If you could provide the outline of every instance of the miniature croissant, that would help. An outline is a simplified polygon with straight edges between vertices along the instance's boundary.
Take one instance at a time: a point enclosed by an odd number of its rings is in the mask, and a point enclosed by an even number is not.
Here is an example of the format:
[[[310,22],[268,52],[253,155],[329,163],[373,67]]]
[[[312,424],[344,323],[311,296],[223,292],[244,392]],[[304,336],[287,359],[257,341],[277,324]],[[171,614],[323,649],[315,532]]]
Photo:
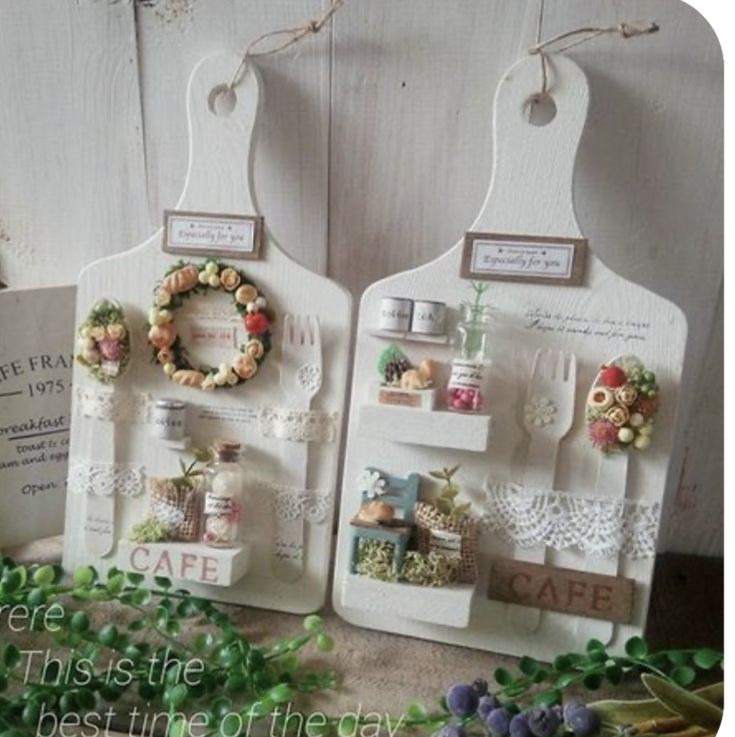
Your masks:
[[[419,390],[428,388],[433,384],[436,372],[436,366],[434,361],[430,359],[425,359],[419,365],[418,369],[410,369],[404,372],[401,377],[400,384],[401,388]]]
[[[187,265],[178,269],[167,276],[163,281],[162,287],[172,294],[176,294],[190,290],[198,283],[199,272],[196,266],[192,264]]]
[[[173,381],[184,386],[200,387],[205,377],[201,371],[181,369],[175,372],[171,377]]]

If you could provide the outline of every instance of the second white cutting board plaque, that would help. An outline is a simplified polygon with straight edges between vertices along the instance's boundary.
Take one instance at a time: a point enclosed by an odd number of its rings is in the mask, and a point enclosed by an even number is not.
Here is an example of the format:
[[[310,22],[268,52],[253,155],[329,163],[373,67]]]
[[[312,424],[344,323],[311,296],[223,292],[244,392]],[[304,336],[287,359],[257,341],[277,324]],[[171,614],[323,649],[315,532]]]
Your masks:
[[[574,267],[572,250],[567,250],[568,268],[553,267],[566,281],[558,286],[545,280],[491,280],[484,298],[496,311],[496,327],[491,339],[487,417],[448,413],[439,398],[437,410],[375,405],[378,356],[393,342],[416,364],[431,357],[447,367],[453,356],[450,342],[378,329],[383,298],[446,302],[448,309],[447,334],[454,331],[460,302],[473,298],[463,241],[431,263],[370,285],[360,303],[333,598],[336,611],[355,625],[517,655],[531,651],[541,659],[580,646],[578,631],[601,639],[619,651],[627,638],[644,630],[652,579],[658,515],[666,484],[687,331],[685,317],[675,305],[611,272],[595,255],[592,242],[582,271]],[[471,232],[557,240],[574,249],[583,237],[575,215],[572,198],[575,158],[588,109],[588,86],[583,72],[568,57],[550,57],[550,93],[557,109],[554,118],[540,127],[529,122],[528,103],[541,84],[539,58],[523,58],[505,73],[496,92],[494,118],[494,165],[490,191]],[[439,489],[429,470],[460,465],[455,478],[480,521],[479,576],[473,584],[455,584],[435,588],[373,579],[353,572],[354,517],[365,498],[363,469],[370,468],[403,480],[415,472],[421,475],[419,498],[430,499]],[[601,454],[589,444],[584,413],[588,391],[602,363],[628,353],[636,355],[656,374],[661,401],[651,448],[632,454],[624,503],[611,507],[595,493]],[[615,521],[599,532],[614,549],[623,548],[623,537],[637,537],[634,554],[621,550],[602,567],[633,595],[632,611],[607,621],[578,616],[577,601],[567,613],[510,604],[491,598],[488,590],[494,561],[499,572],[511,570],[508,559],[534,560],[547,568],[516,579],[517,589],[536,586],[557,601],[578,597],[588,569],[584,538],[591,521],[603,518],[597,508]],[[533,357],[540,348],[576,357],[576,379],[569,400],[575,402],[571,430],[560,440],[555,468],[547,469],[551,489],[521,489],[524,479],[539,477],[526,468],[529,440],[523,417]],[[567,530],[569,543],[537,552],[514,545],[520,527],[539,539],[552,539],[555,531]],[[503,504],[509,520],[516,514],[516,529],[504,529],[498,513]],[[508,616],[513,606],[520,616]]]

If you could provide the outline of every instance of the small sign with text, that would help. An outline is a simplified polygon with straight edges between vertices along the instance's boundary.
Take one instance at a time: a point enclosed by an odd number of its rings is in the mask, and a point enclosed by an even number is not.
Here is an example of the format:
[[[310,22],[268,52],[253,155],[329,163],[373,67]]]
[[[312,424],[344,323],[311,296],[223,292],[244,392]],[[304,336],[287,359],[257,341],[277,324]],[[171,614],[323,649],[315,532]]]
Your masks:
[[[499,280],[564,285],[580,285],[583,280],[587,243],[586,239],[467,232],[465,237],[461,277],[473,279]]]
[[[165,252],[181,254],[255,259],[259,259],[262,234],[262,218],[258,216],[249,216],[181,211],[165,211],[165,231],[163,248]]]

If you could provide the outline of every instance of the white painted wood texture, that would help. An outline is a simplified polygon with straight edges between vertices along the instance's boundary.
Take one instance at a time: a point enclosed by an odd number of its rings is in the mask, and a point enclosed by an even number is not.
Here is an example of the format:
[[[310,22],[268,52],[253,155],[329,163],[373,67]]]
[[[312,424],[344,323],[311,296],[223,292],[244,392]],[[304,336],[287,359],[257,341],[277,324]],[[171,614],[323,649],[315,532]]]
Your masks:
[[[225,259],[245,272],[263,292],[278,317],[274,325],[274,347],[252,382],[230,390],[208,392],[178,385],[165,377],[159,365],[150,363],[150,348],[146,339],[146,316],[156,282],[179,257],[163,252],[161,229],[139,246],[123,254],[96,261],[82,272],[78,285],[77,326],[93,303],[112,294],[124,308],[131,332],[131,367],[115,384],[116,391],[179,399],[189,404],[189,431],[194,447],[208,447],[216,437],[234,437],[246,445],[249,500],[244,511],[244,535],[252,550],[249,572],[229,587],[187,581],[187,588],[213,599],[301,613],[321,608],[326,595],[332,540],[331,513],[321,522],[308,523],[302,576],[295,582],[277,580],[271,573],[274,516],[268,494],[260,494],[256,480],[283,483],[286,472],[281,440],[264,437],[258,428],[257,412],[267,404],[291,408],[279,385],[281,331],[284,314],[309,314],[319,316],[324,349],[322,387],[311,408],[343,415],[350,343],[351,298],[344,288],[296,263],[281,250],[270,233],[267,211],[259,210],[254,198],[250,147],[259,99],[259,84],[252,68],[236,89],[237,102],[230,116],[218,116],[210,110],[211,93],[226,82],[239,60],[233,52],[221,52],[202,59],[192,73],[188,89],[188,111],[191,145],[185,187],[175,209],[205,212],[264,216],[266,236],[260,260]],[[144,465],[147,476],[177,476],[178,453],[153,441],[145,424],[116,424],[116,460]],[[340,431],[333,442],[310,444],[309,488],[336,495]],[[115,543],[125,539],[132,526],[146,517],[149,502],[145,493],[134,497],[115,495]],[[120,561],[114,555],[104,558],[90,556],[80,535],[65,535],[64,563],[69,569],[86,562],[104,570]],[[89,460],[95,445],[88,436],[89,418],[73,418],[70,457]],[[84,495],[68,494],[65,530],[78,530],[84,523]],[[80,386],[94,386],[94,381],[82,367],[76,366],[73,383]],[[108,421],[95,433],[112,435],[114,424]],[[202,359],[216,365],[216,360],[205,352]],[[239,420],[228,419],[234,411],[242,413]]]
[[[255,163],[255,179],[274,234],[294,257],[321,271],[326,269],[357,296],[372,281],[435,258],[467,228],[486,191],[492,144],[488,118],[493,92],[502,72],[535,38],[537,0],[464,0],[460,5],[437,0],[350,0],[337,14],[334,25],[291,52],[258,61],[267,85],[266,103],[273,114]],[[0,3],[0,172],[0,278],[16,287],[73,283],[80,269],[93,259],[124,250],[147,235],[179,195],[186,167],[185,87],[190,68],[204,54],[221,48],[243,49],[256,35],[319,15],[327,0],[276,0],[234,3],[193,0],[188,4],[61,0]],[[682,412],[663,548],[716,555],[722,552],[722,57],[715,34],[695,10],[680,0],[547,0],[542,35],[546,37],[575,26],[635,18],[654,18],[662,26],[659,34],[626,42],[607,37],[572,50],[591,84],[590,124],[580,146],[575,191],[579,219],[597,254],[622,274],[677,302],[697,329],[693,332],[685,373]]]
[[[508,605],[485,597],[492,556],[513,557],[513,551],[494,534],[481,536],[480,577],[468,625],[464,630],[424,620],[419,612],[402,616],[374,613],[370,604],[357,607],[351,594],[349,521],[361,502],[355,480],[365,467],[377,467],[394,476],[422,473],[422,498],[431,493],[430,469],[461,464],[460,484],[478,512],[482,511],[482,485],[488,473],[497,481],[523,479],[528,440],[518,420],[526,394],[528,368],[522,366],[540,347],[575,354],[577,360],[576,417],[571,431],[562,439],[556,461],[555,488],[588,493],[594,486],[598,458],[587,437],[583,402],[603,360],[634,350],[658,378],[665,402],[657,419],[655,446],[636,459],[635,474],[629,478],[628,498],[662,502],[666,484],[687,332],[685,316],[675,304],[615,274],[593,252],[589,253],[583,287],[554,286],[494,281],[486,299],[497,309],[498,323],[491,350],[492,368],[489,397],[494,429],[487,453],[445,449],[439,456],[435,448],[364,436],[356,419],[375,378],[377,359],[386,341],[369,333],[383,297],[444,300],[455,314],[460,301],[473,295],[469,283],[459,277],[463,240],[431,263],[375,282],[364,292],[359,312],[332,604],[342,617],[357,625],[517,655],[532,649],[542,659],[577,643],[577,617],[545,610],[537,628],[519,630],[507,615]],[[558,110],[552,122],[539,128],[524,119],[524,103],[539,89],[539,60],[528,56],[510,67],[499,83],[493,105],[494,155],[490,190],[470,231],[572,237],[583,235],[577,223],[572,195],[576,155],[588,111],[588,86],[581,68],[563,55],[550,58],[551,89]],[[636,560],[622,559],[619,574],[637,581],[632,623],[615,627],[610,646],[620,652],[627,637],[644,632],[654,558]],[[575,549],[548,552],[547,563],[584,571],[586,557]],[[415,362],[431,357],[447,363],[451,357],[450,348],[410,348],[409,357]]]

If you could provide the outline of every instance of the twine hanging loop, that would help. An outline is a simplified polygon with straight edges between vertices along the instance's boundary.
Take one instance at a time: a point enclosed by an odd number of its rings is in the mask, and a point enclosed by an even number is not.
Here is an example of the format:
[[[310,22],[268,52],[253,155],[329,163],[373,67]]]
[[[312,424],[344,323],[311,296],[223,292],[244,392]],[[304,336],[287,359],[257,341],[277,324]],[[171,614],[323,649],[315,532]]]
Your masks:
[[[302,40],[306,36],[319,33],[326,24],[330,21],[333,16],[344,4],[346,0],[333,0],[325,13],[319,19],[312,19],[300,26],[267,32],[254,39],[247,47],[236,70],[227,86],[230,92],[239,84],[248,65],[250,59],[279,53]],[[266,40],[283,36],[283,41],[271,48],[261,51],[254,50]]]

